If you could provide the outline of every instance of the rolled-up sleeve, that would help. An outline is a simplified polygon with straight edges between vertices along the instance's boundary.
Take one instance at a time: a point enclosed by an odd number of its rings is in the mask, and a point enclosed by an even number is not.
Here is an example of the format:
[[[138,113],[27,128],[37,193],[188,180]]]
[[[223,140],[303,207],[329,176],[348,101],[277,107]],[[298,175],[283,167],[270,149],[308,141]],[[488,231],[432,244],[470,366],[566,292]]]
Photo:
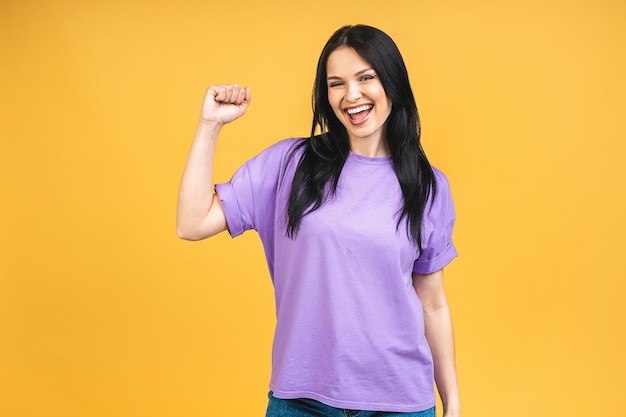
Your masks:
[[[249,173],[248,164],[246,163],[235,173],[230,182],[216,185],[215,189],[220,199],[226,219],[229,233],[233,238],[248,230],[254,229],[254,208],[253,187]]]
[[[447,265],[458,255],[452,240],[452,236],[456,217],[454,205],[448,181],[444,174],[435,169],[435,174],[437,182],[437,189],[435,198],[427,209],[423,221],[422,250],[414,264],[413,272],[423,274],[427,274],[435,272],[443,268]]]
[[[224,211],[230,235],[236,237],[248,230],[256,230],[264,241],[269,239],[274,230],[277,189],[281,176],[284,172],[283,167],[292,145],[296,143],[297,139],[287,139],[276,143],[249,160],[238,169],[232,177],[229,182],[215,185],[215,190],[219,197]]]

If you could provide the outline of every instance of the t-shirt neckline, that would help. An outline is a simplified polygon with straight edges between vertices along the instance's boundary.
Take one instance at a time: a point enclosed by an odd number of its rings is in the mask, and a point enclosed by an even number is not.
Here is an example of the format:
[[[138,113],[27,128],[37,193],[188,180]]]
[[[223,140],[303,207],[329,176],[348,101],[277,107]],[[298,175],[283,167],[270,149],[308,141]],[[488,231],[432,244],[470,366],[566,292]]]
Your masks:
[[[348,160],[359,163],[363,164],[372,165],[388,165],[391,161],[391,156],[377,157],[371,157],[358,154],[351,151],[349,153]]]

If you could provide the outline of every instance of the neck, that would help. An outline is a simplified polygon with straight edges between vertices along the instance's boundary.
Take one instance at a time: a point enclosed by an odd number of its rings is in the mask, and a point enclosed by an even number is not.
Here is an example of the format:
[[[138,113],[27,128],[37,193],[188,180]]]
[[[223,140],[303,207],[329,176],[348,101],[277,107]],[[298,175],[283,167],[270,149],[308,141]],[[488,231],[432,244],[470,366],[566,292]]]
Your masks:
[[[374,141],[366,139],[356,138],[350,138],[350,149],[352,152],[363,156],[376,158],[379,157],[386,157],[390,156],[390,151],[388,146],[386,140],[381,139]]]

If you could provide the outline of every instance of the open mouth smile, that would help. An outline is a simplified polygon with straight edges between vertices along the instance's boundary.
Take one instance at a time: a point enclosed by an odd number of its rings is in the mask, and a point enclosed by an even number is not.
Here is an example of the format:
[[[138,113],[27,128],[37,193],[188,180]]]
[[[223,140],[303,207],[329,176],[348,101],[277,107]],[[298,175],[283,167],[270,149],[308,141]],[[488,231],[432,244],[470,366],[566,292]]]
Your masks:
[[[357,107],[345,109],[344,112],[346,113],[350,116],[356,115],[356,114],[371,110],[374,106],[370,104],[365,104],[367,105],[362,105]]]
[[[365,104],[360,106],[344,109],[344,113],[348,115],[352,124],[359,124],[365,122],[373,106],[372,104]]]

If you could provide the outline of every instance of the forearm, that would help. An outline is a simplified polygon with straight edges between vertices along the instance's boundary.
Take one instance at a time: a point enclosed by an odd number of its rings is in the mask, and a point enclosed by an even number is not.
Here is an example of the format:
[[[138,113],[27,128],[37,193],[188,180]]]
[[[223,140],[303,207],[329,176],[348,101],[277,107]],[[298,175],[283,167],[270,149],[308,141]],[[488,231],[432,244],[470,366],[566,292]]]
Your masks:
[[[213,164],[218,135],[224,125],[237,119],[244,114],[251,100],[250,87],[241,88],[236,84],[217,84],[209,87],[206,92],[202,107],[201,114],[181,182],[179,190],[177,218],[177,233],[180,238],[191,240],[200,240],[224,231],[227,227],[225,215],[219,200],[213,191]]]
[[[447,303],[433,308],[424,310],[425,318],[425,333],[430,346],[434,361],[435,379],[438,391],[442,400],[444,411],[444,417],[460,416],[460,402],[456,370],[454,338],[453,328],[450,311]]]
[[[205,221],[213,200],[213,165],[218,136],[223,124],[199,120],[193,142],[187,160],[180,185],[178,198],[177,221],[177,232],[180,237],[193,240],[202,237],[197,235],[198,226]]]

